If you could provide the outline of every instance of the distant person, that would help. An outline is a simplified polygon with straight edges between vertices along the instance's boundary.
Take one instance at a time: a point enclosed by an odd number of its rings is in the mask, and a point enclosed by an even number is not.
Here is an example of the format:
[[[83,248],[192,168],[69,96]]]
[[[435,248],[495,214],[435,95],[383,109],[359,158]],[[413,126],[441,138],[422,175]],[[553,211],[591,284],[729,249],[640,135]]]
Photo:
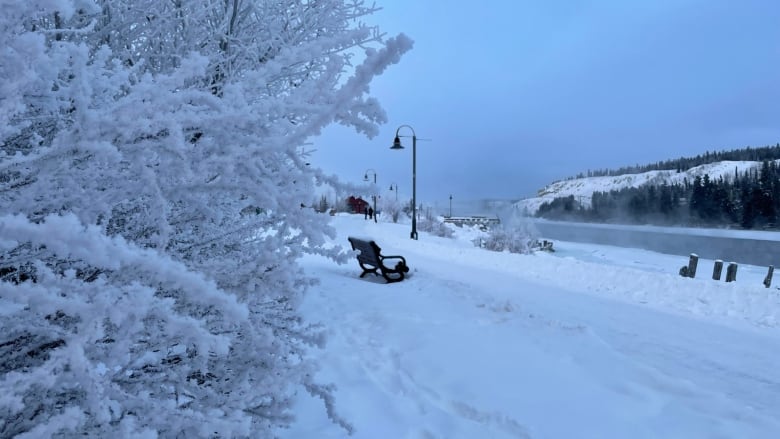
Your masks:
[[[368,210],[368,215],[369,219],[373,219],[374,217],[374,212],[373,208],[369,207]]]
[[[364,219],[366,219],[367,221],[369,212],[367,205],[365,208],[364,206],[364,215],[365,215]]]

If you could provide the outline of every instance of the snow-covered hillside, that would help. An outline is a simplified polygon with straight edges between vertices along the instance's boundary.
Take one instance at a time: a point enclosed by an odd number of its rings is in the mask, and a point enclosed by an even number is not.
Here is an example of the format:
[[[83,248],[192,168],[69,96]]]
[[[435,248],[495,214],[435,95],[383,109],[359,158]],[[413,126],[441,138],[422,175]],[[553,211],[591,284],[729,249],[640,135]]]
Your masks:
[[[529,214],[534,214],[543,203],[552,201],[553,199],[572,195],[585,206],[589,206],[591,195],[595,192],[608,192],[612,190],[618,190],[629,187],[638,187],[647,184],[661,185],[665,183],[670,184],[676,183],[680,184],[687,178],[691,183],[696,176],[708,175],[712,179],[716,179],[722,176],[725,179],[733,180],[736,171],[740,174],[747,170],[759,167],[762,162],[748,161],[723,161],[697,166],[683,172],[672,170],[651,171],[643,173],[612,176],[577,178],[555,182],[538,191],[538,196],[521,200],[516,203],[516,207]]]

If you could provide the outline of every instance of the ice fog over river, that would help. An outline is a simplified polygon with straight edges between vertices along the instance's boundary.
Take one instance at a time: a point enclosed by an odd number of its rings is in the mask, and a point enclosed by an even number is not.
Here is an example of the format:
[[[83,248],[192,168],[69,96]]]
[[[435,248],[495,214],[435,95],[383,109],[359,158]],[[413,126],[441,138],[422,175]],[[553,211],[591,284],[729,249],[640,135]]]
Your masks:
[[[780,233],[776,232],[672,227],[632,226],[605,224],[595,224],[533,220],[542,236],[549,239],[637,248],[669,254],[685,256],[694,253],[705,259],[719,259],[724,261],[763,266],[773,265],[777,267],[780,260]]]
[[[695,253],[702,258],[762,266],[774,265],[776,268],[780,262],[780,232],[693,228],[684,227],[635,226],[611,224],[597,224],[530,219],[545,239],[639,248],[669,254],[685,256]],[[513,214],[512,202],[508,200],[459,200],[453,197],[451,210],[453,216],[484,216],[505,221]],[[449,199],[429,204],[436,213],[447,216],[450,212]],[[423,212],[429,207],[423,204]]]

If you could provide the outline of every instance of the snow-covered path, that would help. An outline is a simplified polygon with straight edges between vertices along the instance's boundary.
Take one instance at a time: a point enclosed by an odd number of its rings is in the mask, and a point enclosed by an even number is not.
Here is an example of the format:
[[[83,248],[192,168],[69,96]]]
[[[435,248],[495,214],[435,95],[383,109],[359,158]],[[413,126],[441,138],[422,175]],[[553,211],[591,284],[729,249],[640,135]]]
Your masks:
[[[778,313],[777,289],[682,278],[674,274],[680,258],[630,250],[627,267],[607,261],[612,248],[588,246],[602,253],[588,255],[591,262],[565,256],[586,250],[560,242],[558,254],[517,255],[489,252],[472,246],[468,241],[421,236],[420,242],[407,239],[406,226],[368,223],[357,217],[337,217],[335,223],[344,244],[348,233],[374,237],[388,254],[404,254],[413,269],[412,278],[391,286],[370,278],[358,279],[357,264],[339,266],[314,256],[304,260],[304,267],[322,280],[305,301],[303,311],[309,319],[324,322],[330,335],[326,349],[312,353],[324,364],[317,380],[336,384],[337,410],[355,429],[354,437],[367,438],[770,438],[780,435],[780,422],[776,418],[780,405],[780,335],[775,325]],[[345,437],[347,432],[326,420],[320,402],[303,395],[299,400],[298,421],[285,437]]]

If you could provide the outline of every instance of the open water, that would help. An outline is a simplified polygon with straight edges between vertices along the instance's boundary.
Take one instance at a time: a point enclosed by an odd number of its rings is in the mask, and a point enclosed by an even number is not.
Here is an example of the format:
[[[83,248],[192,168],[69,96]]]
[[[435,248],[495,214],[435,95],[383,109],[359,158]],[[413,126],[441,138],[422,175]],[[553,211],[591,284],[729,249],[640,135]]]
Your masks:
[[[763,266],[780,266],[780,232],[769,232],[729,231],[710,229],[668,228],[641,226],[628,226],[547,221],[534,221],[537,228],[545,239],[601,244],[644,249],[669,254],[685,256],[695,253],[701,258]]]

